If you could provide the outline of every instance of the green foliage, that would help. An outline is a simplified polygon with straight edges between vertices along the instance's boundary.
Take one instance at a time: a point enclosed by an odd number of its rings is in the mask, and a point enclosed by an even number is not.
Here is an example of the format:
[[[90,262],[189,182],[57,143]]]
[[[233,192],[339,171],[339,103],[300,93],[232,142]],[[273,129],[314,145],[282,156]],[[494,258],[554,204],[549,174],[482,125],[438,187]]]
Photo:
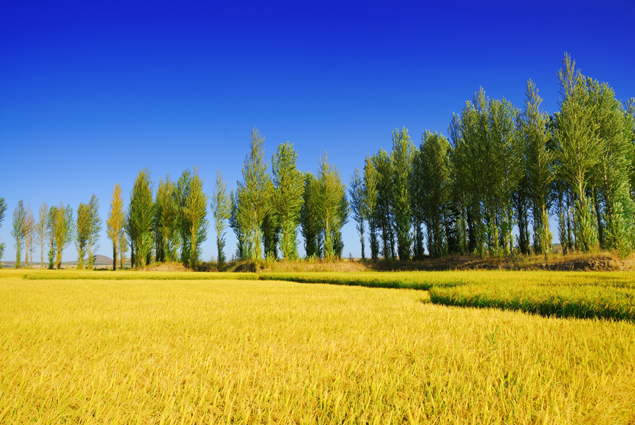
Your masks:
[[[377,260],[379,255],[379,246],[377,238],[377,233],[379,225],[376,210],[377,210],[378,194],[378,180],[379,176],[374,164],[372,158],[368,157],[365,160],[363,182],[363,199],[364,211],[369,224],[369,241],[371,252],[371,257],[373,260]]]
[[[183,213],[187,203],[191,186],[191,175],[190,170],[185,169],[182,173],[177,182],[175,193],[176,202],[180,213],[178,218],[179,240],[181,250],[180,261],[184,264],[188,264],[190,257],[190,249],[191,245],[190,240],[190,225]]]
[[[365,222],[368,216],[367,206],[364,201],[364,191],[363,182],[358,168],[356,168],[353,175],[351,177],[351,181],[349,187],[349,196],[351,200],[350,205],[352,215],[356,224],[356,228],[359,234],[361,249],[361,257],[363,261],[365,258],[365,246],[364,242]]]
[[[89,206],[88,237],[87,245],[88,251],[87,269],[92,269],[94,264],[95,254],[99,247],[100,232],[102,228],[102,221],[99,215],[99,203],[98,198],[93,194],[88,205]]]
[[[341,181],[340,173],[334,165],[328,163],[328,157],[326,153],[320,159],[318,172],[317,183],[318,190],[317,195],[317,211],[321,218],[322,222],[322,230],[324,237],[324,257],[328,260],[334,259],[336,255],[341,254],[341,249],[336,245],[340,244],[340,230],[343,225],[348,214],[348,206],[346,202],[346,197],[345,188]]]
[[[211,199],[210,206],[216,234],[217,253],[217,261],[219,266],[222,267],[226,261],[226,258],[224,253],[225,241],[225,230],[227,225],[226,222],[232,217],[230,199],[227,194],[227,184],[223,180],[222,174],[220,170],[217,170],[214,190]]]
[[[190,188],[186,204],[183,210],[183,215],[189,225],[189,239],[190,243],[189,258],[189,265],[192,269],[196,268],[200,260],[201,254],[201,244],[206,240],[208,224],[207,217],[207,209],[208,197],[203,190],[203,180],[198,174],[197,168],[192,173]]]
[[[49,211],[50,235],[51,239],[49,255],[49,268],[54,268],[61,269],[63,250],[71,243],[73,236],[73,211],[69,204],[65,208],[62,202],[59,206],[52,206]]]
[[[13,220],[11,234],[15,241],[16,257],[15,267],[20,269],[21,265],[21,256],[25,241],[26,233],[26,210],[21,199],[18,204],[14,210],[13,216]]]
[[[154,217],[154,227],[156,234],[156,260],[160,262],[173,262],[177,260],[177,252],[179,245],[179,235],[180,213],[177,195],[177,188],[174,182],[170,180],[169,173],[164,180],[160,179],[155,198]]]
[[[300,224],[301,232],[305,241],[305,252],[307,258],[318,258],[322,256],[322,243],[323,239],[322,228],[322,222],[319,210],[319,187],[318,182],[314,175],[310,172],[306,172],[303,177],[304,179],[303,202],[300,212]]]
[[[400,261],[406,260],[410,259],[412,239],[410,232],[411,224],[411,210],[410,179],[412,160],[416,149],[413,144],[405,127],[400,131],[396,128],[392,134],[391,171],[392,169],[391,184],[392,197],[390,195],[391,208],[394,213],[394,218],[393,225],[398,245],[397,249]]]
[[[132,254],[132,267],[143,267],[149,262],[152,252],[152,247],[154,240],[153,229],[154,207],[152,188],[148,169],[144,169],[139,172],[130,195],[130,202],[127,217],[126,229],[128,233],[131,244]]]
[[[377,176],[376,183],[377,199],[373,217],[377,231],[381,235],[382,245],[381,253],[384,258],[395,258],[394,222],[393,197],[392,183],[393,172],[392,167],[392,163],[388,154],[381,148],[379,152],[372,157],[373,166],[376,171]]]
[[[88,205],[80,202],[77,212],[77,216],[75,230],[75,238],[76,248],[78,252],[78,260],[77,269],[84,269],[84,261],[86,253],[89,228],[89,221],[90,209]]]
[[[0,198],[0,228],[4,219],[7,206],[5,202],[4,198]],[[5,244],[4,243],[0,243],[0,260],[2,259],[4,252],[5,248]]]
[[[546,255],[550,252],[552,236],[549,228],[548,215],[551,208],[550,196],[557,171],[554,160],[555,153],[550,148],[551,135],[548,129],[549,116],[540,110],[542,99],[539,95],[535,83],[530,79],[527,84],[525,107],[520,123],[521,127],[521,135],[526,146],[526,182],[523,182],[530,194],[533,219],[534,241],[534,252]]]
[[[262,225],[270,207],[271,190],[269,190],[270,179],[267,170],[267,165],[264,161],[264,151],[263,147],[264,137],[254,128],[251,135],[250,151],[245,160],[242,173],[243,181],[239,182],[235,194],[237,201],[236,220],[244,239],[243,256],[252,260],[260,260],[262,256]]]
[[[300,214],[304,201],[304,191],[305,187],[303,173],[297,169],[297,152],[289,142],[280,144],[272,159],[272,173],[274,189],[272,199],[273,211],[276,211],[280,230],[280,249],[284,259],[294,259],[298,257],[297,250],[297,230],[300,220]]]
[[[558,145],[558,158],[564,178],[570,187],[574,196],[575,214],[574,232],[578,249],[588,251],[595,248],[597,244],[597,229],[590,215],[590,202],[587,195],[590,174],[600,161],[603,147],[600,139],[597,134],[598,124],[594,121],[593,116],[596,110],[587,86],[587,78],[575,69],[575,63],[567,53],[563,61],[564,68],[559,71],[559,78],[561,99],[559,103],[560,111],[555,115],[557,126],[555,135]]]
[[[450,170],[449,157],[450,145],[447,139],[435,132],[434,135],[427,130],[422,137],[422,143],[417,154],[417,158],[414,165],[417,171],[412,173],[417,176],[416,184],[419,188],[417,204],[417,208],[422,211],[423,219],[428,230],[428,249],[431,256],[436,257],[444,255],[447,251],[447,242],[444,221],[447,211],[447,204],[450,198]]]

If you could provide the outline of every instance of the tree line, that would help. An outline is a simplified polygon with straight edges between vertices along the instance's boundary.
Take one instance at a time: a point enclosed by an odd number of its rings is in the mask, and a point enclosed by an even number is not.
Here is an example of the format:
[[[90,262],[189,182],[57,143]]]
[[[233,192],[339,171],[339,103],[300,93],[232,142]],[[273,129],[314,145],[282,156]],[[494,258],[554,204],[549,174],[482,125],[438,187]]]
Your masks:
[[[207,239],[209,206],[216,237],[217,262],[221,265],[228,260],[225,253],[226,231],[230,227],[238,240],[234,260],[297,259],[300,232],[306,257],[331,259],[343,256],[342,228],[351,216],[356,224],[364,260],[368,243],[371,259],[386,258],[403,260],[442,256],[450,253],[531,254],[549,255],[553,237],[548,220],[554,216],[558,222],[558,234],[564,253],[605,249],[627,255],[635,250],[635,100],[621,103],[610,86],[582,74],[567,53],[558,74],[560,89],[559,110],[551,115],[541,109],[542,100],[533,81],[528,81],[524,108],[520,110],[505,99],[490,99],[481,87],[458,115],[453,113],[447,136],[426,130],[417,148],[405,128],[393,130],[391,152],[382,149],[366,158],[362,168],[354,171],[347,191],[336,166],[328,162],[327,153],[320,157],[316,174],[297,170],[297,152],[289,142],[279,145],[268,163],[264,155],[264,138],[256,129],[252,130],[250,148],[242,167],[242,179],[230,192],[219,170],[211,196],[206,195],[198,170],[185,170],[175,182],[167,175],[155,188],[148,170],[139,171],[126,209],[119,184],[115,185],[105,231],[113,246],[113,268],[124,267],[128,250],[132,267],[142,267],[153,262],[180,262],[194,268],[201,262],[201,244]],[[74,240],[78,253],[78,267],[92,268],[102,226],[98,200],[94,195],[87,204],[80,203],[74,220],[71,206],[41,206],[37,218],[20,200],[14,212],[12,235],[15,240],[16,268],[33,261],[36,244],[40,247],[41,264],[48,249],[48,266],[60,268],[63,250]],[[8,206],[0,197],[0,226]],[[5,247],[0,243],[0,259]]]
[[[486,253],[502,255],[514,252],[548,254],[551,250],[553,236],[549,227],[549,218],[555,216],[558,221],[558,234],[564,253],[575,251],[587,252],[598,249],[613,250],[624,256],[635,250],[635,100],[621,103],[610,86],[582,74],[567,53],[558,75],[560,90],[559,110],[551,116],[540,109],[542,100],[533,81],[528,81],[524,109],[520,110],[504,99],[490,99],[481,88],[458,114],[453,114],[448,130],[449,138],[426,130],[417,149],[405,128],[392,133],[392,152],[382,150],[366,158],[362,173],[357,169],[352,177],[349,191],[353,215],[360,238],[363,258],[367,225],[371,258],[423,259],[425,245],[430,256],[437,257],[452,253]]]

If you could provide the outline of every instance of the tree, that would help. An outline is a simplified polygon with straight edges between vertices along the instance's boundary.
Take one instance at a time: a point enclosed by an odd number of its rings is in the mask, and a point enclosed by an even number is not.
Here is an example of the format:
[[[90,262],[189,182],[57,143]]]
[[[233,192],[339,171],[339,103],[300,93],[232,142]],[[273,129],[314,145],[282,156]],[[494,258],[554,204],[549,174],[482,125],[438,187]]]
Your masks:
[[[0,228],[5,215],[5,214],[7,207],[4,198],[0,198]],[[4,252],[5,248],[5,244],[4,243],[0,243],[0,260],[2,259]]]
[[[237,241],[236,258],[239,260],[243,260],[247,258],[247,250],[246,246],[245,237],[242,229],[238,222],[237,216],[238,212],[238,195],[237,197],[238,188],[235,193],[233,189],[230,192],[230,211],[229,226],[231,227],[235,234]]]
[[[118,256],[121,256],[122,260],[122,269],[124,252],[122,249],[122,244],[125,240],[124,233],[125,213],[124,215],[122,192],[119,183],[114,186],[112,199],[110,205],[109,215],[106,223],[107,237],[111,240],[113,247],[113,270],[117,270],[117,264]]]
[[[189,237],[190,237],[190,228],[191,226],[183,212],[186,207],[190,192],[192,178],[190,170],[186,169],[182,173],[177,182],[175,193],[176,202],[180,213],[178,219],[178,226],[179,242],[181,250],[180,261],[184,264],[189,264],[190,256],[190,249],[191,245]]]
[[[267,197],[269,200],[269,204],[267,207],[267,212],[262,222],[261,228],[263,245],[264,247],[264,255],[266,259],[278,259],[278,247],[280,240],[280,235],[281,229],[279,212],[275,209],[273,202],[274,202],[275,189],[270,178],[266,185]]]
[[[630,156],[633,148],[632,127],[628,114],[621,103],[616,99],[613,89],[606,83],[599,83],[595,80],[587,79],[587,84],[592,103],[596,112],[593,118],[597,128],[597,136],[602,147],[602,154],[593,174],[597,186],[596,199],[596,212],[598,220],[598,231],[600,242],[602,248],[615,250],[623,257],[631,253],[634,247],[633,234],[631,229],[635,210],[635,206],[630,196],[630,178],[632,163]]]
[[[379,252],[379,245],[377,239],[377,235],[378,223],[376,210],[377,208],[378,192],[377,188],[378,180],[378,174],[371,157],[367,157],[365,160],[363,182],[363,200],[365,213],[369,224],[369,241],[372,259],[377,261]]]
[[[411,169],[415,148],[405,127],[400,131],[396,128],[392,134],[393,148],[391,154],[392,173],[391,186],[392,194],[391,198],[394,215],[394,219],[393,226],[397,239],[399,259],[403,261],[410,259],[412,239],[410,232],[411,224],[411,201],[409,188]]]
[[[90,209],[88,205],[81,202],[77,210],[77,215],[75,231],[75,238],[76,248],[78,252],[78,260],[77,269],[84,269],[84,258],[86,254],[87,245],[89,228],[90,213]]]
[[[128,213],[126,229],[128,233],[131,243],[133,267],[145,267],[151,258],[153,239],[153,224],[154,208],[152,190],[152,186],[149,176],[149,171],[145,169],[139,172],[130,195],[130,203]]]
[[[225,246],[225,230],[227,225],[226,222],[231,218],[231,208],[230,199],[227,194],[227,184],[223,180],[222,172],[217,169],[216,177],[216,181],[211,200],[210,207],[212,214],[216,236],[217,253],[217,261],[219,266],[222,267],[226,260],[225,255],[223,251]]]
[[[36,225],[35,218],[30,208],[30,205],[27,206],[24,225],[25,257],[25,267],[32,267],[34,251],[34,246],[33,239]]]
[[[534,237],[534,252],[546,255],[550,252],[552,236],[549,227],[550,194],[556,174],[553,151],[548,147],[552,137],[548,130],[549,116],[540,110],[542,99],[539,95],[535,83],[530,79],[527,83],[527,90],[524,111],[521,122],[521,131],[526,143],[526,153],[527,163],[526,170],[527,180],[526,184],[530,192],[532,209]]]
[[[321,217],[318,210],[319,206],[319,187],[318,182],[314,175],[310,172],[305,172],[304,177],[303,203],[300,212],[300,228],[305,242],[304,246],[305,250],[305,254],[307,258],[320,258],[322,255],[322,243],[323,239]]]
[[[337,253],[335,245],[339,230],[342,224],[342,208],[343,200],[346,196],[344,186],[341,182],[341,178],[339,172],[335,166],[328,163],[328,155],[325,153],[320,160],[317,182],[318,184],[318,212],[322,220],[323,226],[322,230],[324,237],[324,257],[328,260],[333,259]]]
[[[363,261],[365,257],[364,235],[365,231],[365,222],[367,215],[367,209],[364,200],[364,189],[362,180],[359,169],[357,167],[352,175],[349,190],[349,194],[351,201],[350,205],[353,218],[356,224],[356,228],[359,234],[361,249],[361,257]]]
[[[189,256],[189,265],[192,269],[196,268],[199,262],[201,254],[201,244],[207,239],[207,232],[208,222],[206,218],[208,197],[203,190],[203,180],[198,174],[196,167],[192,173],[190,189],[184,210],[183,215],[189,225],[189,239],[190,243]]]
[[[243,181],[238,183],[238,187],[236,192],[237,202],[236,219],[244,239],[244,255],[251,260],[258,260],[262,258],[262,225],[270,207],[270,199],[271,192],[268,188],[269,178],[267,171],[267,165],[264,161],[264,151],[263,147],[264,139],[259,131],[254,128],[251,134],[250,150],[245,160],[242,171]]]
[[[297,169],[296,165],[298,153],[288,141],[287,143],[279,145],[277,150],[272,159],[272,170],[274,190],[273,195],[273,208],[277,213],[281,235],[280,242],[280,249],[284,258],[289,259],[297,258],[297,230],[300,220],[300,214],[304,201],[303,196],[305,187],[303,174]]]
[[[379,152],[372,157],[373,166],[377,174],[376,186],[377,194],[377,199],[374,217],[377,227],[377,231],[381,234],[382,246],[381,254],[385,258],[390,258],[394,259],[395,255],[394,250],[394,238],[393,229],[394,215],[392,198],[393,194],[392,185],[392,165],[389,155],[381,148]]]
[[[13,228],[11,234],[15,241],[16,257],[15,267],[20,269],[21,265],[21,259],[22,251],[24,247],[24,242],[26,230],[25,227],[26,215],[26,211],[23,204],[23,200],[19,200],[18,204],[14,210],[13,217]]]
[[[59,206],[60,207],[52,206],[49,211],[49,215],[51,242],[51,250],[49,254],[50,263],[55,259],[55,267],[61,270],[61,266],[63,251],[71,242],[73,234],[73,211],[69,204],[65,208],[61,202]],[[52,268],[51,263],[49,268]]]
[[[563,61],[564,68],[558,72],[559,79],[561,100],[559,101],[560,111],[555,114],[557,126],[555,135],[558,143],[558,157],[563,177],[571,188],[573,196],[575,209],[574,222],[574,231],[577,248],[583,251],[588,251],[594,248],[598,243],[597,229],[593,222],[592,211],[592,206],[587,194],[590,172],[597,165],[602,154],[602,146],[597,135],[597,125],[593,120],[594,109],[588,92],[586,79],[575,67],[575,63],[567,53]]]
[[[118,247],[119,245],[120,265],[120,269],[124,270],[126,260],[125,256],[128,250],[128,240],[126,237],[126,233],[122,230],[119,235],[119,240]],[[125,217],[125,212],[124,215]]]
[[[88,221],[87,244],[88,255],[87,268],[89,269],[93,269],[96,251],[99,249],[99,244],[100,232],[102,228],[102,221],[99,215],[99,199],[93,194],[89,202],[88,207],[89,208],[88,213],[89,220]]]
[[[165,180],[161,179],[156,193],[155,206],[154,226],[156,234],[156,260],[160,262],[172,262],[177,260],[177,250],[179,243],[179,220],[180,212],[178,206],[178,200],[176,194],[176,185],[170,180],[169,173]]]
[[[416,163],[419,168],[417,174],[420,179],[418,183],[421,189],[421,206],[428,233],[428,250],[431,256],[438,257],[447,253],[447,244],[446,233],[444,228],[447,211],[447,204],[450,198],[450,173],[449,156],[450,144],[445,137],[435,132],[434,134],[426,130],[422,137],[422,142],[420,146]]]
[[[37,238],[38,244],[40,246],[41,256],[40,267],[43,268],[44,266],[44,249],[48,235],[48,206],[45,201],[40,207],[38,213],[38,221],[35,230]]]

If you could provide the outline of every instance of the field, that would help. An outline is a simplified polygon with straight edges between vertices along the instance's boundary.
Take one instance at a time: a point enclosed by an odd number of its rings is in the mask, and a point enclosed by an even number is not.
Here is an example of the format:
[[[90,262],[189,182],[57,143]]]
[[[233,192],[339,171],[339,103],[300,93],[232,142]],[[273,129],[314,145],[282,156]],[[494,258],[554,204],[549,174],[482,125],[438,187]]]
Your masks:
[[[577,287],[596,297],[614,290],[628,295],[615,302],[629,311],[634,273],[483,272],[304,274],[257,274],[37,271],[1,271],[0,276],[0,423],[475,423],[635,424],[635,323],[628,317],[617,320],[548,317],[497,308],[454,307],[430,302],[438,294],[451,294],[457,299],[482,299],[485,292],[497,301],[523,294],[563,293]],[[294,283],[287,281],[311,278],[340,285]],[[381,288],[382,284],[403,289]]]

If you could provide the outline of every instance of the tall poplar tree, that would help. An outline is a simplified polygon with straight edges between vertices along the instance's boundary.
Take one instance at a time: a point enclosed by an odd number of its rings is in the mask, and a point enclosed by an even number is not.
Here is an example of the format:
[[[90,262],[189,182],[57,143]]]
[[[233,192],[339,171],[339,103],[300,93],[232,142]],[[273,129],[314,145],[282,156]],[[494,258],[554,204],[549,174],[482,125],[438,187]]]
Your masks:
[[[376,210],[377,210],[378,192],[377,186],[378,182],[378,174],[372,159],[370,156],[365,159],[363,181],[363,199],[364,209],[369,225],[369,244],[371,252],[371,260],[377,260],[379,255],[379,246],[377,238],[378,222]]]
[[[36,225],[36,232],[38,244],[40,247],[41,254],[40,263],[40,267],[44,269],[44,250],[46,242],[48,235],[48,206],[45,201],[40,207],[38,213],[38,221]]]
[[[549,227],[549,212],[551,208],[551,198],[552,184],[556,175],[553,150],[549,146],[551,139],[551,134],[548,129],[549,116],[540,110],[542,99],[539,95],[535,83],[530,79],[527,83],[525,106],[521,121],[521,131],[526,143],[526,164],[527,186],[530,192],[534,237],[534,252],[544,255],[550,253],[552,236]]]
[[[169,173],[165,180],[160,179],[155,198],[155,207],[154,226],[156,234],[156,260],[160,262],[174,262],[177,258],[177,252],[179,244],[179,217],[180,213],[176,193],[176,185],[170,180]]]
[[[181,251],[180,261],[184,264],[188,264],[190,257],[190,250],[191,246],[190,239],[190,224],[183,213],[186,206],[190,191],[192,178],[190,170],[186,169],[182,173],[177,182],[175,194],[180,214],[179,215],[178,224],[180,239],[179,239]]]
[[[635,206],[631,197],[630,177],[632,164],[631,156],[633,148],[632,129],[628,114],[621,103],[616,99],[613,89],[606,83],[599,83],[595,80],[587,79],[587,84],[592,103],[596,112],[593,119],[597,129],[597,136],[602,147],[602,154],[595,168],[594,176],[598,187],[596,200],[599,231],[604,229],[605,237],[600,238],[601,248],[614,250],[624,257],[632,252],[634,246],[632,226]]]
[[[416,149],[413,144],[408,134],[408,130],[404,127],[401,131],[395,129],[392,134],[392,139],[393,145],[391,155],[392,171],[391,186],[392,194],[391,198],[394,215],[394,221],[393,225],[395,234],[397,239],[399,259],[403,261],[410,259],[412,239],[410,232],[411,226],[411,200],[409,187],[413,156]]]
[[[225,241],[225,231],[227,223],[231,216],[231,209],[230,198],[227,193],[227,183],[223,181],[222,171],[217,170],[214,190],[211,198],[210,207],[212,214],[216,236],[217,254],[217,262],[221,268],[226,261],[226,258],[224,253]]]
[[[248,258],[246,244],[245,240],[245,236],[237,218],[238,214],[238,188],[235,192],[233,189],[230,192],[230,210],[229,225],[234,232],[237,240],[236,258],[239,260],[243,260]]]
[[[208,224],[207,217],[207,209],[208,197],[203,190],[203,180],[199,175],[196,167],[192,174],[189,195],[187,199],[183,214],[189,224],[189,239],[190,243],[189,256],[189,265],[193,270],[197,267],[201,257],[201,244],[206,240]]]
[[[364,241],[365,227],[365,223],[367,215],[366,210],[366,206],[364,202],[364,190],[362,178],[360,174],[360,171],[357,167],[351,177],[351,181],[349,187],[349,195],[351,200],[350,205],[353,218],[356,224],[356,228],[360,237],[361,255],[363,261],[365,258],[365,246]]]
[[[328,163],[328,155],[325,153],[320,160],[317,179],[318,185],[318,209],[323,225],[322,231],[324,236],[324,259],[331,260],[336,256],[339,231],[343,223],[343,217],[347,209],[342,207],[346,197],[344,184],[343,186],[339,172],[335,166]]]
[[[99,249],[99,240],[102,227],[102,221],[99,215],[99,200],[93,193],[88,205],[88,217],[87,248],[87,269],[93,269],[96,251]]]
[[[7,206],[5,202],[4,198],[0,198],[0,228],[4,219]],[[5,244],[4,243],[0,243],[0,260],[2,259],[4,252],[5,248]]]
[[[152,189],[152,185],[150,181],[149,171],[145,169],[139,172],[130,195],[130,201],[127,218],[126,228],[131,242],[133,267],[144,267],[149,262],[152,252],[152,246],[154,241],[153,234],[153,225],[154,207]]]
[[[125,217],[122,193],[119,183],[117,183],[113,190],[113,195],[110,204],[110,209],[108,218],[106,223],[107,229],[107,237],[111,240],[113,247],[113,270],[117,270],[118,257],[121,257],[122,261],[125,254],[122,244],[125,240],[124,231]],[[122,262],[122,269],[123,267],[123,261]]]
[[[86,254],[89,229],[90,213],[90,209],[89,205],[80,202],[77,212],[77,216],[74,236],[75,234],[75,242],[78,253],[78,260],[77,269],[84,269],[84,258]]]
[[[250,260],[258,260],[262,258],[262,223],[269,210],[271,192],[268,188],[269,182],[269,176],[267,172],[267,164],[264,160],[264,138],[258,130],[254,128],[251,134],[250,150],[245,160],[242,171],[243,181],[238,183],[237,195],[237,209],[236,214],[237,222],[245,239],[246,254]]]
[[[30,208],[30,205],[27,205],[24,227],[25,235],[24,242],[25,240],[25,266],[32,267],[34,251],[34,242],[35,224],[36,226],[35,218]]]
[[[272,173],[274,189],[273,198],[273,208],[277,213],[280,229],[280,250],[284,259],[294,259],[298,257],[297,250],[297,230],[300,219],[300,213],[304,201],[303,197],[304,191],[304,176],[297,168],[296,164],[298,155],[292,144],[288,142],[279,146],[272,159]]]
[[[598,243],[597,227],[594,222],[592,210],[592,204],[587,194],[590,173],[597,165],[602,154],[602,145],[597,135],[597,124],[593,122],[594,107],[588,92],[586,79],[575,67],[575,63],[567,53],[563,61],[563,68],[558,72],[561,98],[559,102],[560,111],[556,113],[556,137],[558,144],[558,156],[563,176],[572,190],[575,211],[574,218],[574,231],[577,248],[582,251],[588,251],[596,247]]]
[[[305,241],[304,245],[305,251],[306,258],[318,258],[322,257],[323,245],[322,220],[319,211],[319,185],[315,176],[310,171],[303,174],[304,181],[303,202],[300,213],[300,224],[301,232]]]
[[[69,204],[65,208],[62,202],[59,206],[52,206],[49,212],[51,243],[51,250],[49,256],[50,263],[54,260],[55,268],[61,269],[63,250],[71,243],[73,235],[73,211]]]
[[[11,234],[15,241],[16,259],[15,268],[20,268],[22,265],[22,252],[24,248],[24,242],[26,230],[25,228],[26,214],[26,210],[24,207],[23,202],[21,199],[14,210],[13,216],[13,220]]]
[[[381,237],[382,243],[381,255],[385,258],[395,258],[394,245],[394,234],[393,229],[394,215],[392,198],[394,191],[392,190],[393,178],[392,163],[388,154],[381,148],[379,152],[372,157],[373,166],[377,174],[376,186],[377,194],[376,206],[373,217],[375,221],[377,230]]]
[[[418,183],[421,189],[421,206],[428,233],[428,251],[432,257],[438,257],[447,253],[447,242],[445,228],[445,219],[447,212],[447,204],[450,198],[450,173],[449,156],[450,144],[445,137],[435,132],[434,134],[426,130],[422,137],[422,142],[419,149],[417,165],[421,168],[418,172],[420,179]]]

